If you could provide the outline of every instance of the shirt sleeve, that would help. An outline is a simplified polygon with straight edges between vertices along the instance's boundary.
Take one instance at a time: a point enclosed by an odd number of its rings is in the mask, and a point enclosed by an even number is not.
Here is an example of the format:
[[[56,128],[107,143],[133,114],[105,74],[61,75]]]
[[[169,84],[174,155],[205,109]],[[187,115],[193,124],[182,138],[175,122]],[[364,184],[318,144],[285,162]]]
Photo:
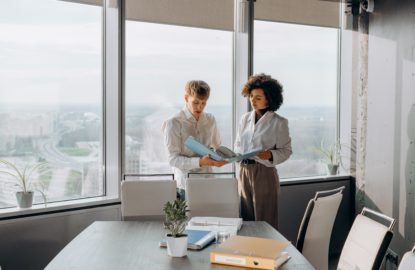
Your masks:
[[[185,171],[197,168],[199,168],[199,157],[188,157],[181,154],[181,150],[184,146],[182,143],[182,139],[180,135],[180,123],[174,119],[170,119],[163,123],[162,129],[164,136],[164,142],[168,152],[168,157],[169,165]]]
[[[210,146],[216,149],[220,146],[221,146],[221,140],[220,135],[215,118],[213,116],[212,123],[212,141]]]
[[[291,139],[289,134],[288,121],[287,119],[281,119],[280,122],[277,133],[277,141],[276,148],[275,150],[271,150],[273,158],[272,164],[275,165],[279,164],[287,160],[291,155],[292,154]]]
[[[239,125],[237,129],[235,141],[234,146],[234,152],[238,154],[241,154],[242,149],[241,148],[241,133],[244,125],[244,121],[245,117],[243,115],[240,121],[239,120]]]

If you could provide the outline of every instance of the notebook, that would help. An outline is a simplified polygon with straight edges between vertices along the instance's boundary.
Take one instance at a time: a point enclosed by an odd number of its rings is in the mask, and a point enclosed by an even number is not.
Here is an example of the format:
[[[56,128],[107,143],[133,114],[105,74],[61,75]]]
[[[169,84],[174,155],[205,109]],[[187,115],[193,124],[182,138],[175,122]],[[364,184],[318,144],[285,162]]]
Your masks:
[[[202,249],[206,246],[211,243],[215,240],[216,232],[212,231],[204,230],[199,230],[187,229],[183,232],[188,235],[188,249],[198,250]],[[161,247],[167,247],[166,239],[162,239],[159,243],[160,248]]]

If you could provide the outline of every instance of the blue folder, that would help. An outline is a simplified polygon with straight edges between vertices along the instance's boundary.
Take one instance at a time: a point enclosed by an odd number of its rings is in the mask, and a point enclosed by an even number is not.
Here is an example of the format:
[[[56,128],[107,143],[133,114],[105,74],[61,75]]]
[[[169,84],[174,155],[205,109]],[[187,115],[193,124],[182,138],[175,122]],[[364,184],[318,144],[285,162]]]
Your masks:
[[[200,250],[215,240],[216,233],[214,231],[198,230],[192,230],[188,229],[190,230],[185,230],[184,233],[188,235],[188,249]],[[161,247],[167,247],[166,239],[162,239],[159,243],[160,248]]]
[[[258,150],[247,153],[241,155],[237,155],[233,157],[223,157],[217,153],[215,151],[204,145],[199,142],[191,136],[189,136],[185,141],[185,145],[190,149],[197,154],[201,156],[210,155],[211,158],[218,161],[224,160],[230,163],[235,161],[239,161],[244,159],[248,159],[254,157],[257,153],[261,151],[262,150]]]

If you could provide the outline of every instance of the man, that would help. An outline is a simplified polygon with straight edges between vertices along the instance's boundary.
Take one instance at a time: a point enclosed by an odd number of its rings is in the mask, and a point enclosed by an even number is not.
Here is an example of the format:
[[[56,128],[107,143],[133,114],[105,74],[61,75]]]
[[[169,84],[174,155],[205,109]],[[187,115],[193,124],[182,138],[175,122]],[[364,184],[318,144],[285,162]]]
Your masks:
[[[206,82],[199,80],[192,80],[186,84],[184,97],[185,103],[184,108],[175,115],[163,123],[162,128],[164,135],[164,141],[169,154],[168,161],[173,170],[178,189],[178,197],[184,199],[184,192],[186,185],[186,181],[189,173],[206,173],[212,171],[210,166],[222,167],[227,161],[215,161],[208,156],[199,157],[193,152],[185,146],[184,142],[189,136],[193,136],[197,140],[203,144],[216,148],[220,145],[220,136],[217,127],[216,121],[213,115],[203,112],[210,94],[210,87]]]

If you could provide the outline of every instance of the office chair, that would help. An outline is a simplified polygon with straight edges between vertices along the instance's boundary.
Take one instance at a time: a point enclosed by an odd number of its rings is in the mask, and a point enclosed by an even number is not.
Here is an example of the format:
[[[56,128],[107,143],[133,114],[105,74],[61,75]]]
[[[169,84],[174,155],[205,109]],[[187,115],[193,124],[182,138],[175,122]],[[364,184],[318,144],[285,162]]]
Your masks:
[[[398,270],[411,270],[415,269],[415,245],[412,250],[405,253],[399,265]]]
[[[123,180],[121,184],[121,204],[122,220],[164,220],[164,215],[163,210],[164,204],[168,201],[174,201],[176,198],[176,182],[171,180],[141,180],[127,181]]]
[[[344,186],[335,189],[316,192],[315,197],[309,201],[299,229],[296,247],[316,269],[323,270],[327,270],[329,262],[329,247],[332,230],[339,207],[343,196],[342,193],[345,188]]]
[[[373,210],[364,207],[362,211],[356,218],[349,233],[341,253],[337,269],[344,270],[353,269],[379,269],[388,247],[393,236],[392,230],[396,220]],[[381,220],[389,225],[389,227],[368,217],[367,215],[372,216],[378,220]]]
[[[191,217],[198,216],[207,216],[228,217],[239,218],[239,199],[237,182],[236,178],[188,178],[186,185],[186,198],[189,208]]]

